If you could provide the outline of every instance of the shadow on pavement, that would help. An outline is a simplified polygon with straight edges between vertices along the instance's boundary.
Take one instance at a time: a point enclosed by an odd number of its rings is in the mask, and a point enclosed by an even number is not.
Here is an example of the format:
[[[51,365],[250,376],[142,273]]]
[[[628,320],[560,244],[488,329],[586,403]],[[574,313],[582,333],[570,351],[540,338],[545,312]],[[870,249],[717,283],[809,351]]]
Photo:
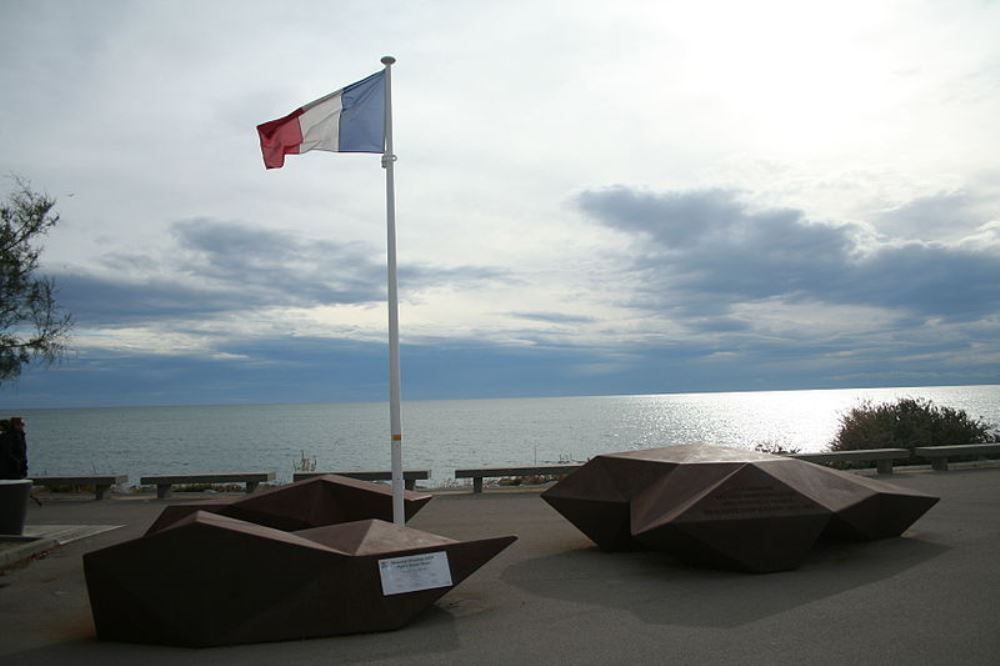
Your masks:
[[[948,547],[918,538],[903,537],[868,543],[821,543],[816,546],[802,567],[795,571],[767,574],[752,574],[705,569],[687,566],[660,552],[605,553],[593,547],[527,560],[510,566],[501,576],[504,581],[531,594],[568,601],[625,610],[648,624],[702,627],[735,627],[749,623],[889,578],[949,551]]]

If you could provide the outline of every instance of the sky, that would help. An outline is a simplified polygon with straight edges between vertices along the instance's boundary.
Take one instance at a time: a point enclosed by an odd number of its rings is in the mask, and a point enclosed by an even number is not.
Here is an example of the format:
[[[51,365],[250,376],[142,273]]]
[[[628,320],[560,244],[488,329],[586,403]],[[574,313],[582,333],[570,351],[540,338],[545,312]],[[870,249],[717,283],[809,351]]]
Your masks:
[[[387,400],[385,175],[378,155],[313,152],[288,158],[282,170],[264,170],[255,127],[377,71],[384,54],[397,58],[392,75],[403,400],[1000,383],[1000,2],[990,0],[841,2],[708,0],[702,2],[402,1],[0,0],[0,193],[11,192],[16,175],[55,199],[60,222],[45,238],[41,272],[55,279],[60,305],[76,319],[68,354],[54,366],[31,365],[16,382],[0,385],[0,406],[39,407]]]

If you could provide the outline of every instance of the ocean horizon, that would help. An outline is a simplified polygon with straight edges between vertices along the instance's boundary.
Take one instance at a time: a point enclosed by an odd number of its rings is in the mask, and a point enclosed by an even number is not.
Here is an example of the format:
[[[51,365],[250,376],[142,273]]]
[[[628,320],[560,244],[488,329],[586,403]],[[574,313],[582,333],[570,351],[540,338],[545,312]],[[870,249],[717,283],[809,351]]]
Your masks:
[[[402,408],[404,469],[430,469],[430,486],[449,485],[455,468],[582,462],[597,454],[681,444],[709,443],[750,449],[757,445],[776,445],[808,452],[824,450],[834,437],[842,414],[866,401],[887,402],[903,397],[926,398],[941,406],[957,408],[996,427],[1000,420],[1000,385],[946,386],[593,396],[404,401]],[[275,471],[279,482],[287,482],[304,457],[322,471],[389,470],[388,402],[343,402],[225,405],[78,407],[5,410],[23,416],[28,423],[29,473],[38,475],[108,473],[129,474],[129,485],[136,485],[141,475],[239,471]]]

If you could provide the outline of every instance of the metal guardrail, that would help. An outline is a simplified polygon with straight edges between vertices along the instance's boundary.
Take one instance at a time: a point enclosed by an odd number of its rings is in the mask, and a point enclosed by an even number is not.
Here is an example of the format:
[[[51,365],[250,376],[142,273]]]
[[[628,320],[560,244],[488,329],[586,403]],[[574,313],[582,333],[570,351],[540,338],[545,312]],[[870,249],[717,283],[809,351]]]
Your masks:
[[[455,470],[455,479],[468,478],[473,478],[473,493],[483,493],[483,478],[539,476],[560,476],[568,474],[578,469],[581,465],[575,464],[573,465],[558,465],[542,466],[463,469]]]
[[[391,471],[353,471],[349,472],[331,471],[313,471],[309,472],[295,472],[292,480],[296,482],[312,478],[332,474],[367,481],[391,481],[392,476]],[[430,470],[403,470],[404,485],[407,490],[415,490],[415,481],[430,479]]]
[[[111,486],[126,483],[128,475],[111,474],[113,475],[51,476],[37,476],[31,477],[32,484],[45,487],[66,486],[94,486],[95,490],[96,500],[102,500]]]
[[[246,483],[246,493],[252,493],[259,483],[274,481],[276,474],[273,470],[268,472],[216,473],[201,474],[144,476],[140,478],[140,483],[144,485],[156,484],[157,490],[157,497],[162,499],[170,495],[172,486],[176,484],[203,484],[226,483]]]
[[[854,462],[866,462],[875,461],[878,474],[891,474],[893,470],[893,462],[897,460],[909,460],[912,456],[911,450],[904,448],[882,448],[874,449],[798,454],[794,454],[787,456],[793,458],[810,462],[819,463]]]
[[[937,471],[948,471],[948,459],[952,457],[971,455],[984,456],[989,454],[1000,455],[1000,443],[981,443],[979,444],[972,444],[930,447],[917,447],[914,451],[917,456],[931,459],[932,468]]]

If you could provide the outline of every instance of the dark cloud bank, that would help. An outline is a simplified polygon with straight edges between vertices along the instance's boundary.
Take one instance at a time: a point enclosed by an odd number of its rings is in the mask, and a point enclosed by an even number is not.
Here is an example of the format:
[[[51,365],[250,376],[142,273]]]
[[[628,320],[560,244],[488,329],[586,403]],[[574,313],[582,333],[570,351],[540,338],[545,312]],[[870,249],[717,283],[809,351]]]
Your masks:
[[[384,258],[375,250],[362,244],[304,240],[292,234],[206,219],[177,222],[172,229],[176,245],[165,259],[141,255],[109,255],[101,273],[66,272],[55,275],[61,303],[85,326],[115,326],[163,320],[181,320],[231,312],[246,312],[269,307],[307,307],[323,305],[380,303],[386,299]],[[504,278],[505,270],[486,267],[441,267],[418,265],[400,268],[400,279],[412,291],[448,284],[467,284]],[[148,277],[144,274],[161,265],[170,278]]]
[[[602,347],[525,337],[520,347],[450,338],[403,346],[403,378],[405,399],[644,393],[692,391],[991,383],[1000,381],[997,308],[1000,297],[1000,263],[995,248],[877,237],[856,226],[812,222],[796,209],[756,210],[725,190],[660,193],[619,187],[582,192],[573,202],[591,220],[635,239],[630,253],[605,258],[631,286],[620,299],[640,315],[665,316],[687,334],[651,335],[629,345]],[[165,263],[183,279],[130,278],[152,259],[139,256],[108,259],[121,275],[58,275],[64,302],[83,325],[116,325],[187,319],[275,306],[383,302],[385,272],[380,254],[363,246],[327,242],[309,243],[288,234],[199,219],[175,226],[177,249]],[[386,349],[384,344],[282,336],[275,339],[219,340],[212,356],[131,355],[87,350],[48,370],[34,369],[4,393],[7,404],[28,406],[385,400]],[[764,308],[862,306],[887,312],[889,323],[872,333],[852,333],[835,321],[790,325],[782,336],[765,334],[739,308],[748,304]],[[410,291],[449,283],[467,289],[481,281],[513,279],[506,271],[488,267],[440,268],[416,265],[400,276]],[[509,314],[526,321],[585,326],[601,323],[587,317],[526,310]]]
[[[659,194],[619,187],[581,193],[577,199],[578,206],[593,219],[606,226],[643,239],[643,248],[630,267],[642,275],[648,296],[660,306],[682,306],[696,311],[706,302],[714,309],[728,310],[734,304],[779,299],[785,302],[877,306],[920,317],[970,321],[995,314],[1000,303],[1000,257],[995,252],[931,241],[870,241],[860,227],[810,222],[801,211],[790,209],[753,210],[738,200],[734,193],[720,190]]]

